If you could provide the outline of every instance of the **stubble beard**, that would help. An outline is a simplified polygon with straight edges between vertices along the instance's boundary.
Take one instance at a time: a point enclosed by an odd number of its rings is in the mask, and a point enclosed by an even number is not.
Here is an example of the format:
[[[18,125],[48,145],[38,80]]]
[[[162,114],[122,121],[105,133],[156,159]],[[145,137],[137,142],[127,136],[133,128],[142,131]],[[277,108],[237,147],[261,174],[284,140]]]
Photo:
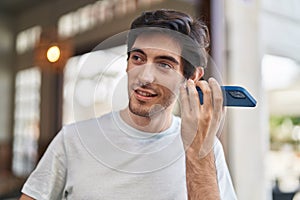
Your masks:
[[[135,97],[131,97],[129,100],[129,110],[134,114],[142,117],[149,118],[154,117],[154,116],[163,112],[172,105],[175,100],[175,95],[170,91],[169,90],[169,94],[164,97],[158,102],[157,103],[150,106],[148,106],[146,102],[140,101],[135,99],[134,101],[133,98]]]

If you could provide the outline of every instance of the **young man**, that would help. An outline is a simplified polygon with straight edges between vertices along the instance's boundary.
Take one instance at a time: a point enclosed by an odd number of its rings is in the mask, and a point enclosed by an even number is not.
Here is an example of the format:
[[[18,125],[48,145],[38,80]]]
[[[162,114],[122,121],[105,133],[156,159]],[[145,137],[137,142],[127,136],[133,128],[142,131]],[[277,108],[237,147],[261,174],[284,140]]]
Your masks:
[[[57,135],[48,148],[45,154],[34,171],[29,177],[22,190],[23,194],[21,199],[122,199],[126,200],[139,199],[193,199],[230,199],[236,199],[220,142],[215,137],[224,113],[222,94],[219,84],[212,78],[207,81],[199,81],[203,74],[203,69],[206,63],[206,54],[205,49],[208,44],[208,35],[207,28],[200,22],[183,13],[170,10],[159,10],[150,12],[146,12],[133,21],[128,36],[128,60],[127,67],[129,103],[125,109],[107,114],[101,117],[65,126]],[[181,120],[171,114],[178,96],[181,110]],[[204,103],[200,104],[195,86],[200,87],[204,94]]]

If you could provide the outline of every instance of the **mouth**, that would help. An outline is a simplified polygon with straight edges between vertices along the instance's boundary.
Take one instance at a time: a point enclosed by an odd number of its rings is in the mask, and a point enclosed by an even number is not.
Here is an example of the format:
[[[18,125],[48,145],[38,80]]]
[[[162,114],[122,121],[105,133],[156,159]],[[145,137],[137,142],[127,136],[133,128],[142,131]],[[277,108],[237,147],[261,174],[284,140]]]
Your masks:
[[[149,100],[150,100],[156,97],[157,96],[159,95],[153,91],[148,89],[139,88],[134,90],[134,94],[137,99],[142,101]]]

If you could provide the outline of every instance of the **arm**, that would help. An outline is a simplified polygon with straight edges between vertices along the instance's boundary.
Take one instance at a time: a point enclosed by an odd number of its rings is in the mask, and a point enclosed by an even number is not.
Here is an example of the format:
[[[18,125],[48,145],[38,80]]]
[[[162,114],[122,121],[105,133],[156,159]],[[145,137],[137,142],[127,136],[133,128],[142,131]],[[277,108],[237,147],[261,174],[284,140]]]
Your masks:
[[[20,199],[22,200],[31,199],[56,199],[61,198],[65,183],[66,175],[67,171],[66,170],[66,165],[67,161],[65,147],[64,142],[63,131],[59,132],[48,147],[35,169],[30,175],[23,186],[22,191],[23,194]]]
[[[186,173],[188,194],[189,200],[200,199],[204,199],[213,200],[220,199],[220,193],[218,187],[214,152],[213,149],[213,142],[216,134],[219,128],[224,111],[222,104],[223,104],[223,99],[220,87],[214,79],[210,79],[208,82],[204,81],[199,81],[195,83],[192,81],[188,81],[186,87],[181,89],[182,103],[182,125],[181,132],[186,152]],[[200,87],[204,95],[204,104],[200,106],[198,94],[195,88],[195,84]]]
[[[187,153],[186,158],[186,176],[187,180],[188,198],[190,200],[206,199],[211,200],[215,200],[220,199],[218,186],[217,179],[216,170],[214,160],[214,154],[212,150],[207,156],[199,160],[199,158],[188,154],[194,154],[192,153]]]

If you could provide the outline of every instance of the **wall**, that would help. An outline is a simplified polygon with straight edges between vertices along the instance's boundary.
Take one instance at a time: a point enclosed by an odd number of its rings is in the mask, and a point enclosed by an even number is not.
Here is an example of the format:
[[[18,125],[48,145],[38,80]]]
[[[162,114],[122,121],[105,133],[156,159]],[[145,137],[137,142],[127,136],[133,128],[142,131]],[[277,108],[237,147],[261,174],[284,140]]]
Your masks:
[[[268,149],[268,140],[267,123],[265,103],[262,87],[260,59],[261,50],[259,30],[260,0],[230,0],[225,2],[226,9],[227,29],[228,64],[227,69],[228,84],[245,86],[256,99],[258,103],[256,108],[252,109],[233,109],[235,108],[228,109],[229,133],[230,140],[229,153],[229,159],[232,165],[232,174],[237,193],[239,199],[248,200],[256,199],[261,200],[267,199],[270,192],[265,177],[265,156]]]
[[[13,68],[12,64],[13,54],[13,33],[11,25],[11,20],[4,16],[0,16],[0,39],[1,37],[0,44],[0,91],[1,95],[0,102],[0,156],[0,175],[5,172],[9,170],[10,166],[11,152],[11,135],[12,129],[11,131],[12,115],[12,101],[13,79]]]

